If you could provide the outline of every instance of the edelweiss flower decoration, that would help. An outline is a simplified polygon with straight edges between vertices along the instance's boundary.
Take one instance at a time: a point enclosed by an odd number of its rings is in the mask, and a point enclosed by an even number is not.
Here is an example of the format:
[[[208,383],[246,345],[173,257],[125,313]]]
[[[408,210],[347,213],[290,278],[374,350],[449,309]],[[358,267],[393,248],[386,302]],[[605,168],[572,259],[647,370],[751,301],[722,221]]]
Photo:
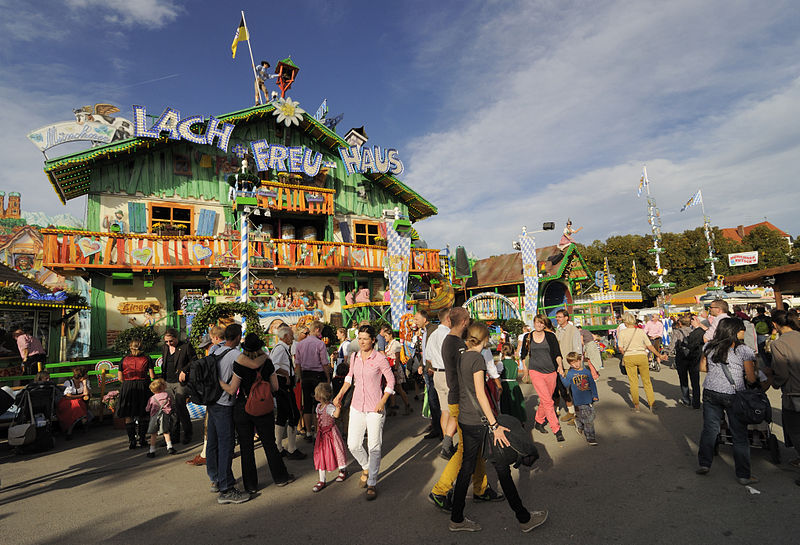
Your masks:
[[[276,104],[276,109],[272,112],[277,118],[277,122],[279,123],[283,122],[287,128],[293,124],[297,126],[306,112],[298,106],[300,102],[292,101],[291,97],[287,97],[286,99],[282,98],[277,99]]]

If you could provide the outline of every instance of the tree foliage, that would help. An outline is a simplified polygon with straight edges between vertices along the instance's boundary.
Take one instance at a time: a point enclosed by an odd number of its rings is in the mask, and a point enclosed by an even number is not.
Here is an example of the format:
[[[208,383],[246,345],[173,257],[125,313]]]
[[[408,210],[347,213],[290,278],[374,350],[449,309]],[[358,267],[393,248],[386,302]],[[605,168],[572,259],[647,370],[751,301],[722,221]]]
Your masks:
[[[788,241],[778,233],[762,225],[753,229],[740,243],[723,237],[717,227],[712,228],[712,238],[717,258],[716,273],[726,276],[777,266],[800,261],[800,243],[790,247]],[[603,269],[603,259],[608,257],[610,271],[616,278],[616,282],[622,290],[629,290],[631,286],[632,263],[636,263],[638,281],[645,299],[653,299],[658,294],[648,289],[647,285],[653,283],[655,277],[648,272],[655,269],[655,257],[647,251],[653,247],[652,237],[632,234],[610,237],[604,241],[596,240],[589,246],[578,245],[581,253],[584,257],[591,272]],[[702,227],[679,233],[664,233],[661,243],[661,266],[669,271],[664,279],[676,283],[675,291],[689,289],[710,280],[710,265],[705,261],[708,256],[708,246]],[[728,265],[727,254],[745,251],[759,251],[759,261],[757,265],[734,267]]]

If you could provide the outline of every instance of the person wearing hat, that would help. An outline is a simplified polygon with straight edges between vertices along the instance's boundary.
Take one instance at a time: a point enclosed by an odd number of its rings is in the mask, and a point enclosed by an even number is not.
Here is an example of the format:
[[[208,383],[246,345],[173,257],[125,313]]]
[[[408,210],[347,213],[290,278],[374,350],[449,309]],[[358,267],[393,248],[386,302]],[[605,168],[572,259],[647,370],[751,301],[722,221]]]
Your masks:
[[[271,74],[268,72],[270,65],[266,60],[262,60],[260,64],[256,69],[255,92],[255,105],[257,106],[261,104],[260,90],[264,92],[265,100],[269,101],[269,93],[266,88],[265,83],[270,79],[278,78],[278,74]]]
[[[224,329],[215,325],[210,328],[209,333],[203,336],[198,347],[205,355],[211,353],[215,348],[224,343]],[[201,453],[196,455],[192,459],[185,461],[188,465],[201,466],[206,464],[207,437],[208,417],[207,413],[204,419],[203,446]]]
[[[234,425],[239,444],[243,486],[246,492],[252,495],[258,491],[258,478],[254,450],[254,432],[257,432],[265,452],[272,479],[277,486],[284,486],[294,481],[296,477],[288,472],[276,445],[274,431],[275,414],[274,410],[262,416],[254,416],[247,413],[245,409],[249,392],[259,372],[262,380],[270,382],[273,391],[277,391],[279,386],[274,367],[270,359],[266,358],[261,366],[256,369],[247,367],[237,362],[233,364],[233,375],[230,383],[219,382],[228,394],[236,396],[233,413]],[[243,355],[254,360],[263,355],[264,342],[256,333],[248,333],[241,346]]]

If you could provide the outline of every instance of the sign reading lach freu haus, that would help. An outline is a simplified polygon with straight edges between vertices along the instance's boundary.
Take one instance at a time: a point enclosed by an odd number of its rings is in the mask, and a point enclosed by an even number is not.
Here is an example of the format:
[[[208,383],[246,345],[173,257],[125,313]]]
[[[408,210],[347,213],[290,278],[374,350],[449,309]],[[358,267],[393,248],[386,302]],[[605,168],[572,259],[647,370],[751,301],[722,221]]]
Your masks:
[[[218,116],[183,116],[177,108],[166,108],[153,122],[143,106],[133,106],[133,122],[112,117],[120,109],[102,104],[76,109],[74,128],[50,126],[28,134],[35,145],[49,153],[43,167],[49,182],[62,202],[87,196],[86,229],[43,229],[44,265],[62,275],[90,278],[91,347],[102,350],[108,342],[108,332],[123,331],[133,324],[153,323],[156,328],[187,326],[176,302],[201,293],[212,302],[231,302],[241,298],[240,271],[247,264],[248,301],[256,307],[265,328],[315,317],[349,324],[354,319],[389,317],[389,301],[385,302],[388,231],[399,221],[410,225],[438,213],[435,206],[397,178],[404,169],[397,150],[368,144],[364,127],[349,130],[344,137],[288,98]],[[412,241],[408,273],[427,282],[440,273],[439,250],[425,248],[418,236]],[[93,147],[52,158],[61,143],[86,139]],[[362,295],[359,304],[349,304],[345,296],[355,290]]]

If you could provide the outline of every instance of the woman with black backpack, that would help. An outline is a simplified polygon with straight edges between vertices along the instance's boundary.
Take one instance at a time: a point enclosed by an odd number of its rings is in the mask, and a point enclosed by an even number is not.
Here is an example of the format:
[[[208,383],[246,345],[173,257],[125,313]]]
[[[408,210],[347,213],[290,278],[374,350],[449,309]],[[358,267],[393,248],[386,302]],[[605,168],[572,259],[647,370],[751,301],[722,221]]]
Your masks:
[[[680,383],[681,397],[678,401],[683,406],[697,409],[701,408],[701,395],[699,375],[700,371],[699,366],[702,353],[704,330],[697,315],[687,313],[682,315],[678,319],[678,327],[673,329],[673,342],[675,363]],[[690,394],[690,382],[691,384],[691,397]]]
[[[735,472],[739,484],[746,485],[758,482],[758,479],[751,475],[750,460],[750,448],[747,435],[747,424],[740,419],[733,408],[737,391],[745,390],[749,384],[754,384],[757,380],[754,363],[755,357],[754,351],[743,343],[745,329],[742,320],[738,318],[723,318],[719,323],[712,339],[704,346],[700,366],[700,371],[706,371],[707,375],[703,385],[703,427],[700,438],[698,456],[699,467],[695,472],[700,475],[708,474],[714,457],[714,451],[723,418],[727,415],[728,426],[732,435]]]

